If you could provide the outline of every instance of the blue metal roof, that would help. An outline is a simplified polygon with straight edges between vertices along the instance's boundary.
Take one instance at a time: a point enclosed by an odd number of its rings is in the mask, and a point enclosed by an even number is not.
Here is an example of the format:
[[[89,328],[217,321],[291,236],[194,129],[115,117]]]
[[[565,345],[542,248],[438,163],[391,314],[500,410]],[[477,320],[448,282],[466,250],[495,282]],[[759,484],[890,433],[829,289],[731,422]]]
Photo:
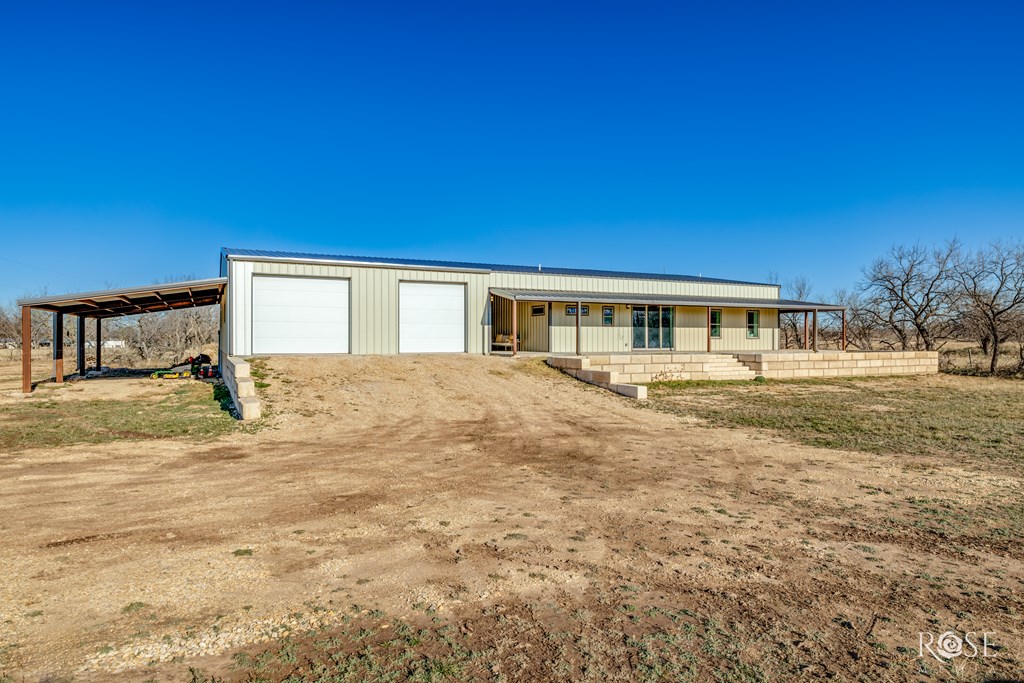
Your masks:
[[[767,283],[675,274],[664,274],[586,269],[512,265],[400,258],[339,255],[230,248],[224,247],[221,251],[227,257],[265,258],[274,260],[327,261],[426,268],[433,269],[523,273],[537,273],[576,276],[611,277],[615,278],[701,282],[746,285],[767,285]]]

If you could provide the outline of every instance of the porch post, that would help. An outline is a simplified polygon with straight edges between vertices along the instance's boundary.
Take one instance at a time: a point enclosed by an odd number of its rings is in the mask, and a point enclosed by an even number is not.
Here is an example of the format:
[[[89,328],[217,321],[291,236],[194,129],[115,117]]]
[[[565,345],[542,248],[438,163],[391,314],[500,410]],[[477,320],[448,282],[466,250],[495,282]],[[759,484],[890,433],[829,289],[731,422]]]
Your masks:
[[[576,311],[576,355],[578,356],[582,355],[581,352],[581,315],[582,303],[578,301]]]
[[[52,346],[52,350],[54,381],[57,383],[63,383],[64,379],[64,314],[56,311],[53,315],[53,322],[52,329],[53,333]]]
[[[847,315],[845,307],[842,311],[842,325],[841,346],[841,350],[846,352],[847,346]]]
[[[518,318],[517,314],[518,310],[518,304],[517,300],[513,299],[511,300],[512,314],[512,337],[511,342],[512,354],[513,356],[517,355],[518,347]]]
[[[96,370],[99,371],[102,366],[102,318],[96,318]]]
[[[814,352],[818,352],[818,310],[814,308],[813,313],[813,345],[812,347]]]
[[[712,341],[711,318],[711,309],[710,305],[707,309],[707,351],[709,354],[712,350]]]
[[[26,394],[31,393],[32,389],[31,372],[31,307],[23,306],[21,314],[22,350],[22,391]]]
[[[809,333],[808,316],[808,312],[804,310],[804,318],[802,347],[805,350],[809,349]]]
[[[76,350],[76,368],[79,376],[84,376],[86,373],[85,348],[86,326],[86,320],[83,316],[79,315],[77,319]]]

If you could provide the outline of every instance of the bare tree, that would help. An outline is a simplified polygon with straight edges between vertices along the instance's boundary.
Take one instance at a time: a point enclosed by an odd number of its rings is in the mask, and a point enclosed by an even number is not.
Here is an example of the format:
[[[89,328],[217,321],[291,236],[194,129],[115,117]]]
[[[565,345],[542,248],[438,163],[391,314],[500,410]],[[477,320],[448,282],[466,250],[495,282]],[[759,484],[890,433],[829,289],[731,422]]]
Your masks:
[[[20,311],[13,305],[4,305],[0,304],[0,348],[9,344],[17,344],[20,339]]]
[[[802,325],[803,313],[780,313],[780,326],[782,346],[786,348],[800,348],[803,342],[802,338],[803,332]],[[806,277],[801,275],[783,284],[782,290],[786,298],[805,301],[810,299],[813,287]]]
[[[913,331],[926,350],[934,350],[948,333],[952,316],[949,281],[953,265],[960,252],[959,242],[953,239],[940,248],[932,249],[918,244],[911,246],[898,245],[891,248],[888,255],[878,259],[865,272],[861,289],[879,321],[884,323],[897,337],[902,348],[909,348],[909,331]]]
[[[860,294],[842,289],[837,289],[833,294],[831,300],[836,303],[845,306],[847,310],[847,345],[862,350],[873,350],[877,342],[887,339],[886,334],[893,331],[884,324],[878,310],[870,305]]]
[[[997,371],[1001,344],[1011,338],[1016,330],[1017,317],[1024,309],[1024,247],[1019,243],[1007,245],[997,242],[971,255],[958,254],[952,269],[952,278],[957,286],[957,292],[962,298],[965,316],[977,330],[981,330],[989,342],[990,370],[994,375]]]

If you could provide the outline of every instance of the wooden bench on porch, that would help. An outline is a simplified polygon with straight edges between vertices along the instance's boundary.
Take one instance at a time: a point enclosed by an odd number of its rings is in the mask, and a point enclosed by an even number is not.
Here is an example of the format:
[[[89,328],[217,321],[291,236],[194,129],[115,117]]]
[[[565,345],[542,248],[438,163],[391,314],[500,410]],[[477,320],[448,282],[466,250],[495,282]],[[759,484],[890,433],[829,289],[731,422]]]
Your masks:
[[[512,334],[496,334],[491,344],[492,350],[501,349],[512,351]]]

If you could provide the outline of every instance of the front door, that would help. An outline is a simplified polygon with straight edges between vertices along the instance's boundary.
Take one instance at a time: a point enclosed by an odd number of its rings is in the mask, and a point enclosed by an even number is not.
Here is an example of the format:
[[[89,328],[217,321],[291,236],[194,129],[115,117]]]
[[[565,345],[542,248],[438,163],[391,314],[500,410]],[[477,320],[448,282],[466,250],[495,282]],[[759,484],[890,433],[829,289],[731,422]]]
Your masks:
[[[673,345],[673,324],[674,306],[644,306],[634,305],[632,309],[633,327],[633,336],[632,345],[634,349],[671,349]]]

